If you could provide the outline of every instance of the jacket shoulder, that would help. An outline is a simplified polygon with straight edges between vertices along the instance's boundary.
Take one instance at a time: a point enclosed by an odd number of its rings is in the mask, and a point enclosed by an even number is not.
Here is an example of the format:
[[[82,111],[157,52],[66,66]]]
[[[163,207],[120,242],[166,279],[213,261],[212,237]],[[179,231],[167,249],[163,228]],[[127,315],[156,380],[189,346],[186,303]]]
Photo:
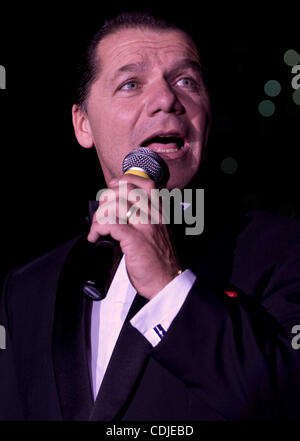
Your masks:
[[[45,271],[50,272],[60,269],[61,266],[71,250],[79,239],[84,235],[80,234],[69,240],[58,247],[42,255],[28,263],[24,265],[18,267],[14,269],[9,273],[10,279],[15,278],[23,278],[30,277],[37,274]]]
[[[285,253],[289,253],[291,249],[300,245],[300,220],[290,218],[281,216],[258,210],[253,210],[246,215],[249,221],[247,226],[239,235],[237,241],[237,246],[247,246],[247,253],[254,254],[257,256],[262,256],[266,259],[274,262],[282,258]]]
[[[39,303],[47,298],[47,293],[51,293],[55,296],[55,290],[52,288],[56,286],[63,265],[67,257],[75,245],[84,235],[80,234],[64,243],[58,247],[48,252],[28,263],[12,270],[6,275],[2,292],[2,302],[12,311],[17,304],[19,309],[26,306],[26,309],[37,300]]]
[[[236,239],[236,244],[233,257],[232,280],[239,284],[248,292],[257,289],[260,284],[267,284],[270,277],[280,270],[281,267],[285,265],[289,267],[289,271],[292,278],[293,268],[300,264],[300,222],[299,220],[271,214],[263,211],[256,210],[247,214],[248,219],[248,223],[245,229],[240,232]]]

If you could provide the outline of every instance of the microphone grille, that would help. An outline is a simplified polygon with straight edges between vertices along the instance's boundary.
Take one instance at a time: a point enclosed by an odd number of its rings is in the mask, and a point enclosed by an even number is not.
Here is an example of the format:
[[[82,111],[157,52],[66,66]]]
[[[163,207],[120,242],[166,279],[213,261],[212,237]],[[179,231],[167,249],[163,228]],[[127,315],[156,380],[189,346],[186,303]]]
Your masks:
[[[123,165],[122,169],[124,173],[134,167],[138,167],[142,169],[155,183],[162,181],[165,176],[164,175],[165,164],[158,154],[149,148],[145,147],[140,147],[130,152],[123,160]]]

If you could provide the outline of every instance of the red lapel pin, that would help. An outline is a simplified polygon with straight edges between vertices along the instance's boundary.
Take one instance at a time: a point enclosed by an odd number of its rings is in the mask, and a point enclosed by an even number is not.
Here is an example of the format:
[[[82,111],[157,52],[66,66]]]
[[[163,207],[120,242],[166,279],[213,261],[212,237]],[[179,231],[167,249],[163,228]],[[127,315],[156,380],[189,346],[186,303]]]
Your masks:
[[[226,295],[232,298],[237,298],[238,296],[236,291],[224,291]]]

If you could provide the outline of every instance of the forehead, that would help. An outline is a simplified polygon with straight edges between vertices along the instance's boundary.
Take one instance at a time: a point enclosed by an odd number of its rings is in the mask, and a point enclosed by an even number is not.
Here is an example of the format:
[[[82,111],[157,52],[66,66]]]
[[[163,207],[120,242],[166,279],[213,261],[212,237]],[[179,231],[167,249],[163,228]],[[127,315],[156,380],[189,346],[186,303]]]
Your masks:
[[[123,29],[107,36],[100,43],[97,52],[97,57],[100,61],[101,66],[101,70],[112,69],[116,69],[121,65],[130,62],[139,62],[150,63],[155,60],[162,63],[188,57],[200,62],[197,48],[192,39],[186,34],[179,30],[157,30],[129,28],[131,29]]]

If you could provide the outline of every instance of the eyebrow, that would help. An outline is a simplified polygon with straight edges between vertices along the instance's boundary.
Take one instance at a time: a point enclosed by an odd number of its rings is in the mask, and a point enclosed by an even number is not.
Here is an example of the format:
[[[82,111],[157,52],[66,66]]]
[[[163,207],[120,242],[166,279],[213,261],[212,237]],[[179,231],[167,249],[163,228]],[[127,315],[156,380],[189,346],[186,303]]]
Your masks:
[[[146,63],[142,62],[137,62],[139,63],[130,63],[123,66],[118,69],[113,76],[111,80],[111,81],[115,81],[121,74],[126,73],[133,73],[142,71],[146,69]]]
[[[201,64],[197,61],[193,59],[189,58],[184,59],[180,60],[173,65],[170,70],[171,73],[180,70],[191,69],[202,76],[202,71]],[[111,79],[111,81],[115,81],[118,77],[124,73],[134,73],[143,71],[147,69],[147,64],[143,62],[136,63],[130,63],[120,67],[115,73]]]
[[[171,72],[177,71],[179,70],[190,69],[201,75],[202,75],[202,69],[201,64],[197,61],[193,59],[189,58],[185,58],[185,59],[180,60],[173,65],[171,69]]]

